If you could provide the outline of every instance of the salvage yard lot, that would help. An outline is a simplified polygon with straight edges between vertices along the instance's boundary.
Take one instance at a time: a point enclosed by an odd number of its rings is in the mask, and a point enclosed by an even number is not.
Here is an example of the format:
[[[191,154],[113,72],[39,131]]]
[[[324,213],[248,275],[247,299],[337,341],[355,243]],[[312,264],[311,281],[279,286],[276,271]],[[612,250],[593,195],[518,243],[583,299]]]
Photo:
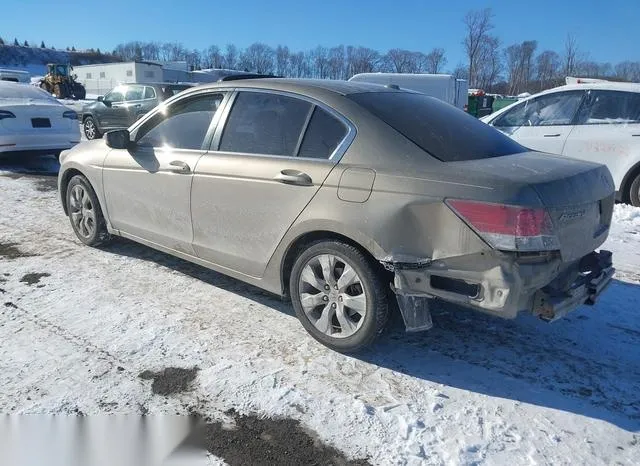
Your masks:
[[[525,315],[514,321],[503,321],[459,309],[434,309],[434,328],[426,333],[407,335],[397,320],[373,348],[357,357],[340,355],[316,343],[298,323],[289,304],[248,285],[122,239],[101,250],[85,247],[76,239],[60,206],[55,181],[56,161],[46,157],[25,164],[11,162],[0,167],[0,411],[15,413],[135,413],[148,414],[201,413],[217,421],[230,419],[230,408],[242,415],[299,420],[303,426],[316,432],[320,440],[352,459],[366,459],[373,464],[595,464],[636,464],[640,453],[640,211],[618,205],[611,237],[605,247],[613,250],[619,277],[594,307],[582,307],[565,319],[549,325]],[[226,450],[213,446],[210,452],[232,464],[243,463]],[[164,388],[158,374],[186,375]],[[247,421],[238,421],[240,435]]]

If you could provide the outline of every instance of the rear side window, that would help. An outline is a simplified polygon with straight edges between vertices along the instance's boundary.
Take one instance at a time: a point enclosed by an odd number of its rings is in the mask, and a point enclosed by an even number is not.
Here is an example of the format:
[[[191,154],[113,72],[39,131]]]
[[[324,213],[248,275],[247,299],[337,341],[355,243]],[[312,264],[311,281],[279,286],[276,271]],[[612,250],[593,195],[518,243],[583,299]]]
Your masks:
[[[497,130],[449,104],[423,94],[404,92],[372,92],[347,95],[347,97],[359,104],[434,157],[445,162],[474,160],[520,153],[528,150]]]
[[[156,93],[154,88],[152,87],[145,87],[145,91],[144,98],[147,99],[153,99],[156,97]]]
[[[127,101],[142,100],[143,98],[143,87],[141,86],[128,86],[125,96],[125,100]]]
[[[311,103],[296,98],[275,94],[256,92],[240,92],[235,100],[223,132],[219,149],[220,151],[287,156],[294,156],[302,130],[311,109]]]
[[[300,157],[327,159],[331,156],[339,144],[347,134],[348,129],[341,121],[321,108],[316,106],[301,145],[298,155]]]
[[[200,150],[209,127],[215,113],[223,99],[222,94],[210,94],[202,95],[176,102],[169,106],[166,113],[158,112],[141,127],[137,135],[137,143],[142,146],[161,147],[166,146],[181,149]]]
[[[635,93],[619,91],[591,91],[586,103],[580,111],[579,120],[579,124],[631,124],[640,123],[640,93]]]
[[[571,125],[584,95],[584,91],[569,91],[565,92],[557,92],[528,100],[516,106],[501,116],[494,122],[494,126],[499,127],[545,126]]]

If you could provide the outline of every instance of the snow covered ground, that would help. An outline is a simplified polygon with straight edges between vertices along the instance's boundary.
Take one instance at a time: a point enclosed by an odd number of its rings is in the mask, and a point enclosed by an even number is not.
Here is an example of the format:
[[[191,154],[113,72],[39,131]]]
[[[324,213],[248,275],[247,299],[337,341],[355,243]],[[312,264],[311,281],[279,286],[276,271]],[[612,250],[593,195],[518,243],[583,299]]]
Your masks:
[[[640,450],[640,209],[616,205],[615,220],[606,248],[613,250],[618,277],[595,307],[582,308],[553,325],[525,316],[514,321],[504,321],[469,312],[440,310],[434,313],[434,329],[423,334],[406,335],[397,321],[375,347],[356,358],[333,353],[310,338],[296,320],[289,305],[250,286],[133,243],[120,241],[102,250],[84,247],[76,240],[58,202],[55,179],[0,169],[0,413],[184,413],[195,411],[223,420],[231,407],[242,413],[294,418],[317,433],[320,439],[354,458],[367,458],[374,464],[638,464]],[[168,396],[152,394],[149,381],[137,377],[144,370],[157,371],[167,367],[200,368],[191,390]],[[55,171],[55,161],[34,168]]]

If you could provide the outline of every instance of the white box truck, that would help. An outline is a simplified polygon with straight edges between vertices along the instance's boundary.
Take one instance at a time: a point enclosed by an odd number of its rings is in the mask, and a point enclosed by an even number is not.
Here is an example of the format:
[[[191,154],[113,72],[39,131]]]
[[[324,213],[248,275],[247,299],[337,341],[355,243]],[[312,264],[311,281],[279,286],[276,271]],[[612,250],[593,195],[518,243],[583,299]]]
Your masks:
[[[463,79],[459,79],[452,75],[444,74],[421,74],[399,73],[362,73],[354,75],[349,81],[370,83],[384,85],[395,85],[402,89],[412,90],[418,92],[434,97],[451,104],[465,111],[468,103],[468,82]]]

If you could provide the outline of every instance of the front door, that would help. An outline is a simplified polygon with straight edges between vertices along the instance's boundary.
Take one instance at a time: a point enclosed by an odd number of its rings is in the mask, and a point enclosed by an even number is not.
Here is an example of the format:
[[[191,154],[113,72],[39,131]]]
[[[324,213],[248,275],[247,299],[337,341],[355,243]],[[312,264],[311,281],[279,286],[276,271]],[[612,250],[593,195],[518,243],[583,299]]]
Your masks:
[[[95,115],[98,121],[99,127],[104,130],[105,129],[114,128],[118,119],[118,114],[122,112],[120,108],[124,101],[126,89],[126,86],[118,86],[104,96],[103,100],[96,110]]]
[[[524,146],[537,151],[546,152],[559,155],[563,153],[564,146],[573,128],[573,121],[584,95],[584,91],[577,90],[545,94],[521,103],[502,115],[491,124]]]
[[[261,277],[274,251],[289,228],[317,192],[336,163],[334,154],[343,146],[350,127],[342,118],[306,100],[274,93],[243,91],[238,93],[223,128],[218,129],[214,146],[219,148],[200,158],[194,177],[191,204],[194,232],[193,248],[199,257],[223,267],[254,277]]]
[[[220,92],[190,96],[174,102],[164,111],[159,111],[132,132],[132,138],[135,142],[134,148],[129,150],[113,150],[108,153],[104,164],[103,179],[107,211],[113,227],[134,236],[177,251],[193,254],[190,198],[193,171],[199,159],[206,152],[203,148],[214,116],[224,97]]]

